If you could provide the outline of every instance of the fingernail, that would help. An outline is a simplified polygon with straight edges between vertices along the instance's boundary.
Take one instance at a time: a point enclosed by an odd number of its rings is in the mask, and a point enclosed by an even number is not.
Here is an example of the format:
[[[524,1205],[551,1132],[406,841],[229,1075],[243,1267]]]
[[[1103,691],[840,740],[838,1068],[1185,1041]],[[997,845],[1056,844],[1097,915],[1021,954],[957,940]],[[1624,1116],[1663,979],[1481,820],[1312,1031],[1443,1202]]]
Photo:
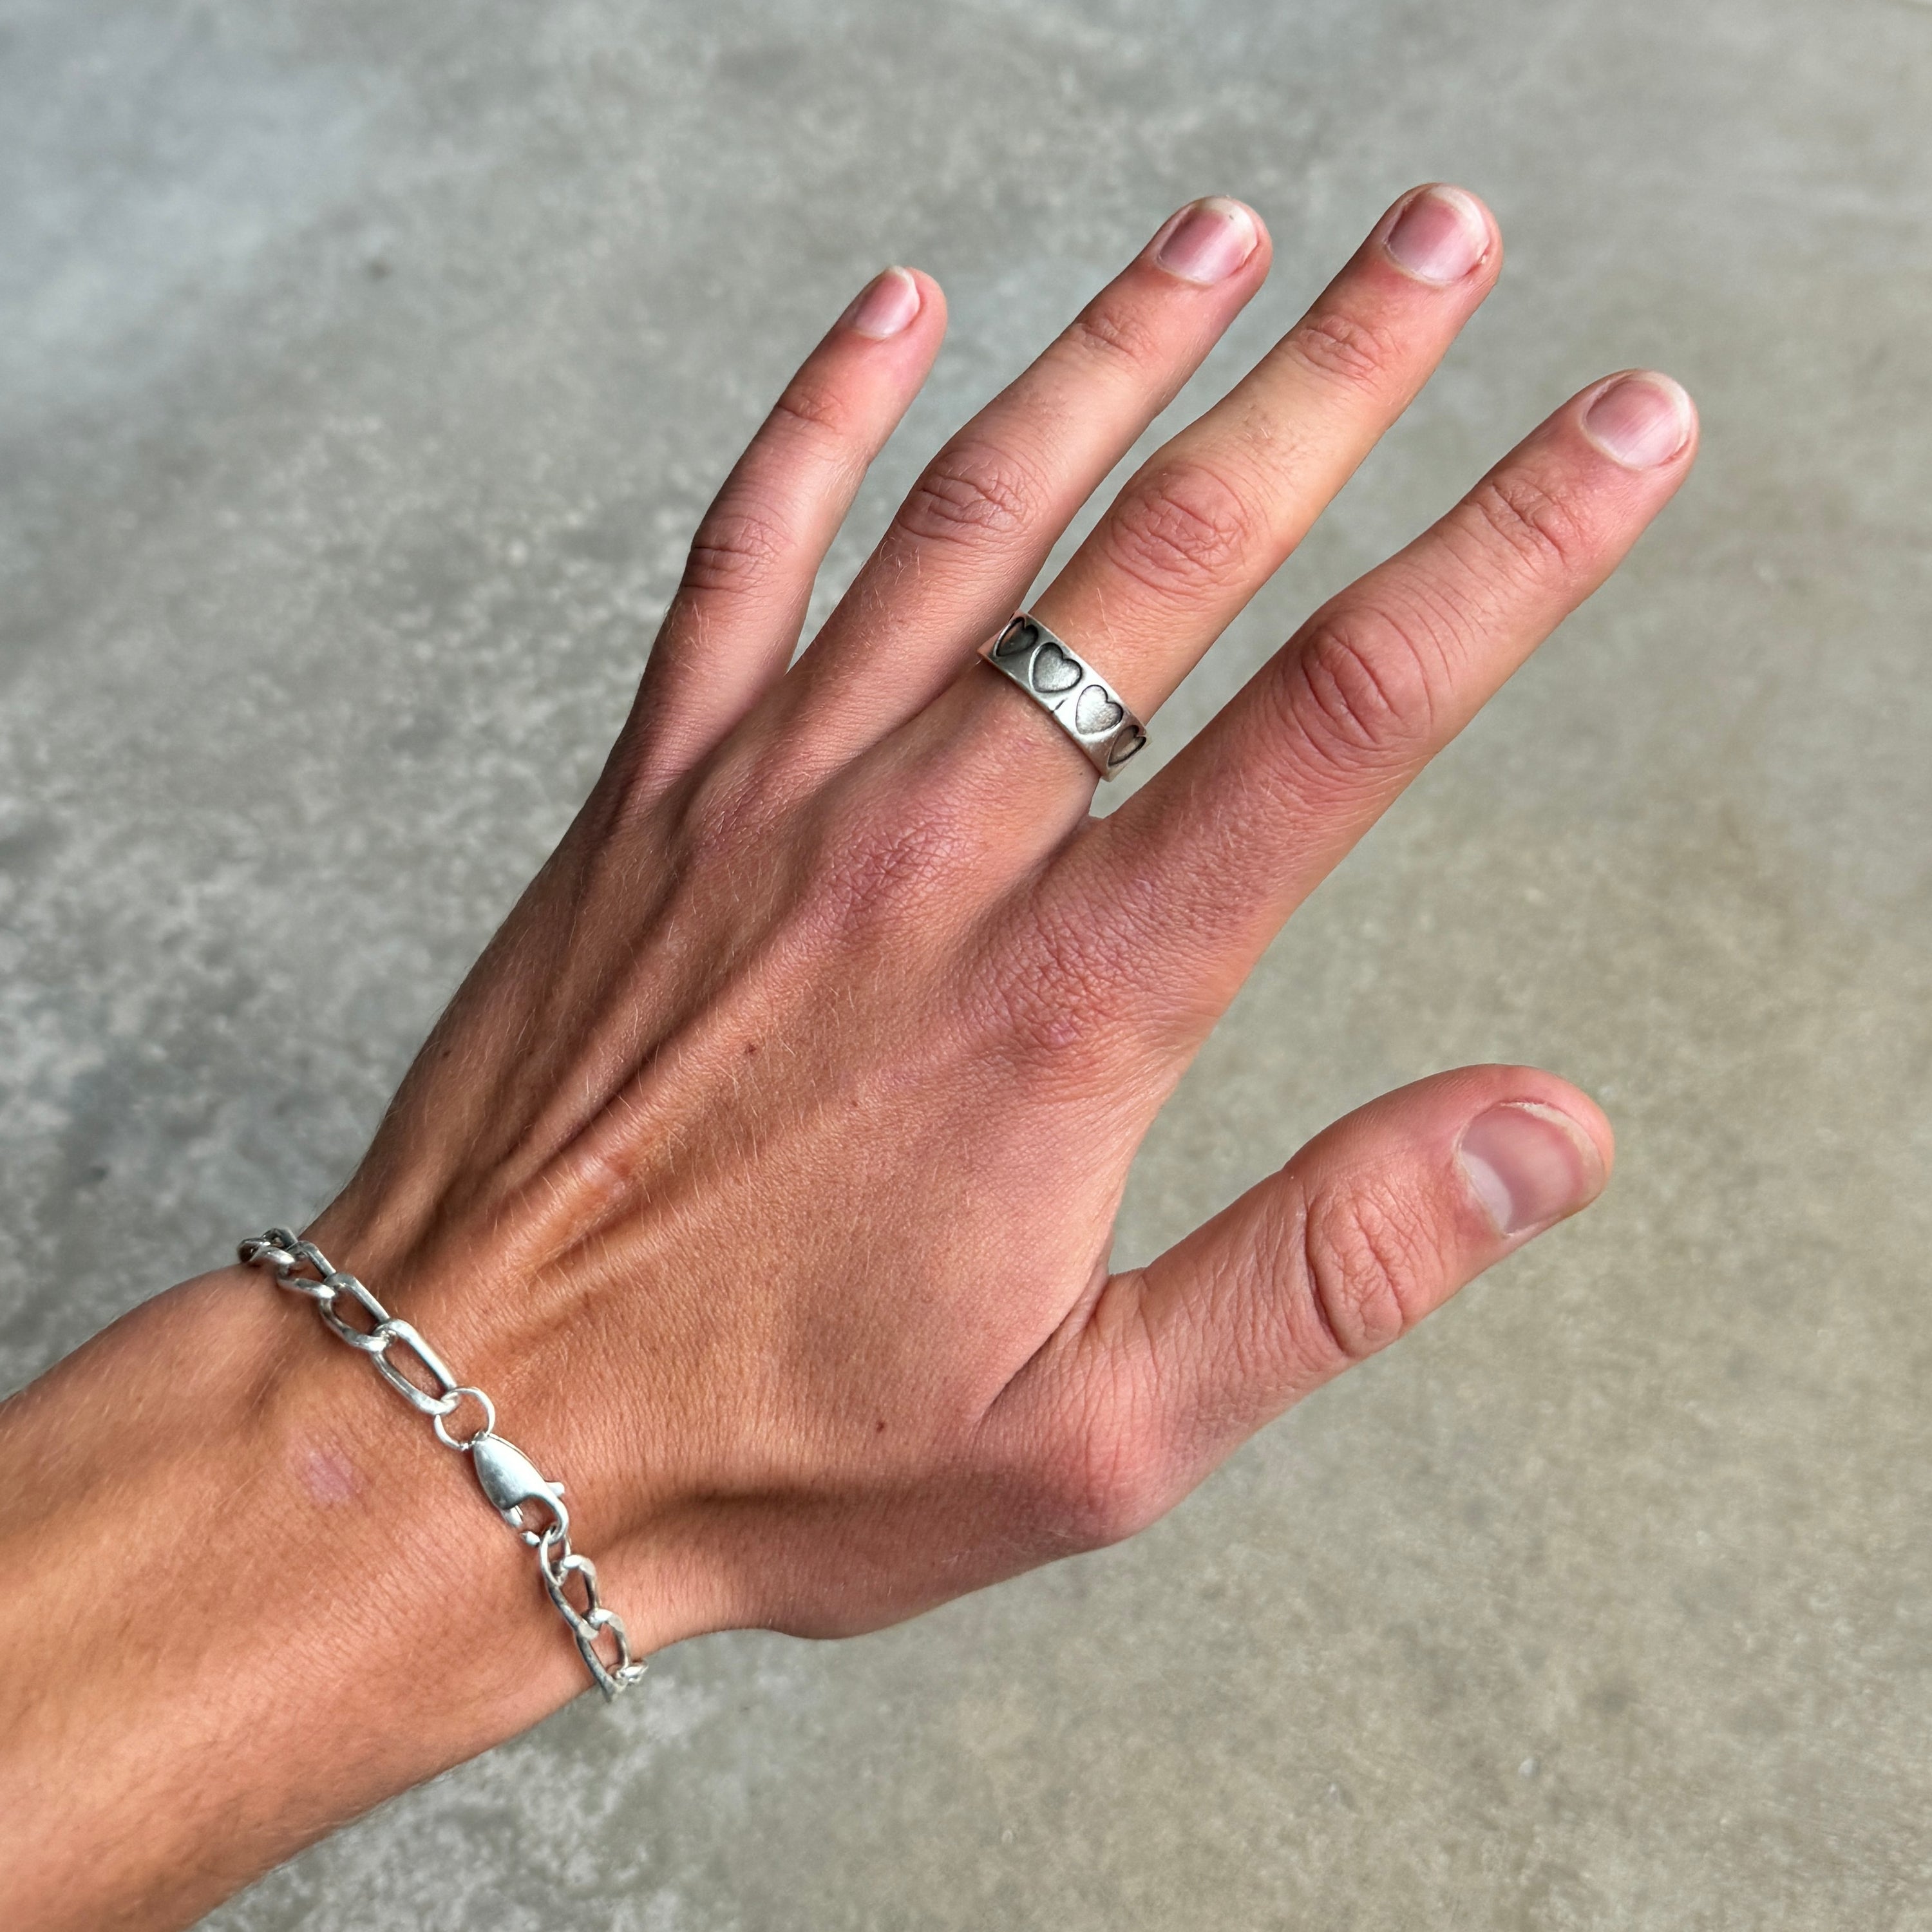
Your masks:
[[[1426,188],[1408,202],[1391,228],[1383,245],[1396,265],[1423,281],[1444,286],[1461,280],[1481,261],[1489,247],[1489,228],[1478,202],[1465,192],[1452,187],[1438,185]]]
[[[1622,376],[1599,393],[1588,406],[1581,421],[1589,438],[1620,464],[1634,470],[1658,466],[1676,456],[1688,442],[1695,422],[1694,408],[1686,391],[1672,379],[1652,371]]]
[[[1500,1234],[1508,1238],[1556,1220],[1586,1206],[1600,1192],[1604,1180],[1602,1159],[1585,1130],[1555,1108],[1528,1102],[1508,1102],[1494,1107],[1477,1118],[1464,1132],[1457,1155],[1469,1186]]]
[[[1156,239],[1153,258],[1159,266],[1182,279],[1204,286],[1223,280],[1238,270],[1252,256],[1258,242],[1258,230],[1252,213],[1240,202],[1219,196],[1196,202],[1172,218]]]
[[[896,266],[887,268],[868,284],[840,318],[843,326],[870,338],[884,339],[902,332],[920,313],[922,298],[916,280],[906,269]]]

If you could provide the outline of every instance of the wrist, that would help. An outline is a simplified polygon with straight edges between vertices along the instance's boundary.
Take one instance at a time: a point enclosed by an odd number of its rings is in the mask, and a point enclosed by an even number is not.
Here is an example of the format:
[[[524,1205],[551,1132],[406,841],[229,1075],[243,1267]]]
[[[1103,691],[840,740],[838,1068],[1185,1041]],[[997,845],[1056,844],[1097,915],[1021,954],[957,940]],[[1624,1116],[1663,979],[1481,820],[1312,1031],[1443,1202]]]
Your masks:
[[[673,1384],[652,1359],[611,1345],[608,1326],[585,1322],[580,1292],[542,1240],[519,1238],[514,1215],[466,1211],[450,1224],[428,1208],[398,1204],[434,1190],[363,1184],[360,1176],[310,1228],[308,1238],[429,1342],[454,1380],[490,1399],[490,1427],[566,1491],[571,1544],[595,1564],[604,1606],[622,1618],[634,1658],[742,1620],[731,1576],[719,1575],[694,1534],[716,1466],[688,1383]],[[481,1525],[485,1557],[570,1669],[562,1694],[521,1720],[527,1724],[590,1681],[567,1629],[544,1595],[534,1556],[508,1531],[484,1495],[476,1468],[436,1441],[428,1420],[389,1394],[349,1348],[332,1346],[326,1328],[293,1292],[269,1288],[277,1301],[292,1305],[349,1382],[366,1384],[375,1397],[362,1410],[373,1456],[399,1427],[430,1450],[428,1474],[454,1490],[471,1530]],[[460,1442],[482,1425],[484,1412],[467,1396],[447,1426]],[[526,1527],[541,1528],[544,1512],[535,1504],[521,1512]],[[402,1369],[427,1390],[430,1377],[405,1359]],[[349,1310],[352,1324],[365,1326],[369,1317]],[[598,1648],[609,1663],[609,1634]]]
[[[524,1727],[584,1688],[583,1666],[539,1589],[528,1554],[484,1504],[468,1470],[297,1301],[238,1268],[200,1277],[144,1304],[0,1409],[0,1464],[36,1474],[0,1501],[0,1620],[10,1640],[0,1666],[0,1814],[42,1821],[37,1841],[0,1874],[1,1916],[22,1926],[181,1923],[334,1824]],[[140,1834],[124,1828],[130,1806],[143,1818]]]
[[[622,1616],[602,1600],[596,1561],[572,1543],[572,1506],[565,1502],[565,1484],[544,1472],[500,1428],[493,1395],[453,1369],[418,1328],[389,1307],[354,1274],[340,1270],[314,1243],[276,1228],[242,1245],[242,1256],[298,1306],[308,1301],[318,1329],[346,1346],[394,1401],[391,1414],[412,1422],[416,1447],[434,1442],[445,1454],[427,1458],[448,1471],[459,1461],[498,1521],[531,1551],[524,1572],[538,1584],[592,1681],[609,1697],[644,1676]],[[357,1464],[369,1445],[360,1427],[350,1442],[294,1445],[290,1454],[304,1490],[320,1501],[348,1501],[359,1486]],[[314,1434],[315,1412],[309,1404],[296,1405],[295,1426]],[[532,1711],[543,1708],[545,1672],[533,1673]]]
[[[334,1680],[338,1708],[356,1714],[341,1746],[346,1757],[368,1756],[390,1790],[402,1788],[526,1727],[585,1688],[584,1670],[544,1599],[528,1552],[488,1504],[464,1457],[438,1441],[430,1421],[391,1392],[362,1355],[335,1341],[310,1306],[254,1270],[236,1269],[217,1277],[229,1296],[249,1300],[260,1389],[244,1438],[263,1538],[280,1538],[292,1580],[276,1593],[293,1642],[321,1678]],[[478,1418],[466,1407],[460,1426],[472,1430]]]

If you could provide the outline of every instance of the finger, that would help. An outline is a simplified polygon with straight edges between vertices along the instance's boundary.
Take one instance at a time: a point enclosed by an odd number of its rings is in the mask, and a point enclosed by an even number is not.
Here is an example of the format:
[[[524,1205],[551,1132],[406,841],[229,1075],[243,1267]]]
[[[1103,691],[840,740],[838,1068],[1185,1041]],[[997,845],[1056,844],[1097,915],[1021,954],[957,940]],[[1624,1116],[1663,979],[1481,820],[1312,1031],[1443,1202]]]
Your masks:
[[[800,367],[700,522],[680,586],[652,649],[633,714],[629,751],[650,779],[667,782],[723,736],[784,668],[797,642],[817,572],[868,467],[926,379],[945,332],[945,302],[937,283],[917,271],[891,267],[869,284]]]
[[[1102,670],[1132,709],[1148,718],[1299,542],[1316,518],[1420,388],[1468,319],[1492,288],[1501,265],[1501,238],[1483,204],[1459,188],[1431,184],[1412,190],[1385,212],[1359,250],[1292,330],[1228,397],[1164,446],[1136,472],[1055,581],[1034,602],[1034,614]],[[1013,780],[1033,772],[1084,799],[1091,772],[1076,746],[1005,680],[967,680],[974,719],[949,725],[968,730],[997,713],[1038,748]]]
[[[1197,1031],[1212,1022],[1288,914],[1568,614],[1595,590],[1682,482],[1694,458],[1697,424],[1690,398],[1669,378],[1639,371],[1604,380],[1564,405],[1434,527],[1330,602],[1152,782],[1071,848],[1046,890],[1048,920],[1106,934],[1111,956],[1134,960],[1156,1004]]]
[[[1116,1276],[1033,1364],[1042,1385],[1015,1395],[1062,1418],[1052,1454],[1080,1472],[1093,1516],[1083,1540],[1106,1541],[1131,1532],[1171,1507],[1246,1436],[1304,1394],[1401,1336],[1480,1272],[1598,1197],[1606,1180],[1614,1148],[1607,1122],[1586,1096],[1553,1076],[1524,1067],[1478,1066],[1433,1077],[1387,1095],[1331,1126],[1267,1180],[1145,1268]]]
[[[800,755],[820,766],[837,761],[922,709],[952,677],[981,640],[999,628],[1040,568],[1065,526],[1186,380],[1266,276],[1270,247],[1259,218],[1241,203],[1214,197],[1178,211],[1040,358],[946,444],[914,485],[877,549],[789,680],[782,724]]]

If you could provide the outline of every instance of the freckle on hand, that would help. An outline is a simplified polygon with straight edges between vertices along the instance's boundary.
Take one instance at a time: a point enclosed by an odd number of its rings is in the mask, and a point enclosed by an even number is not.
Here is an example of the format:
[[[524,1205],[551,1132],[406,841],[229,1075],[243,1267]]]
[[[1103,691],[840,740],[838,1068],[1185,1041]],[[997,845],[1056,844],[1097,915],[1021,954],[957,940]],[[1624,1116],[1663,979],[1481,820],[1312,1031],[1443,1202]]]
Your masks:
[[[348,1457],[336,1449],[314,1447],[307,1450],[300,1460],[299,1473],[303,1486],[314,1501],[326,1506],[344,1503],[353,1498],[358,1486],[356,1470]]]

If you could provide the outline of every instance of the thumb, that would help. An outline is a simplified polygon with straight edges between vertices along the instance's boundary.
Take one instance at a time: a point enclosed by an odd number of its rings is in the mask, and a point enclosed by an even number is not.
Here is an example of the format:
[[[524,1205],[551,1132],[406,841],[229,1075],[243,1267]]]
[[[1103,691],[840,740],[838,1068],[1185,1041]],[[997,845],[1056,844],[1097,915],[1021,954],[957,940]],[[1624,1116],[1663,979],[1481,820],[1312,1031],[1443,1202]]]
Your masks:
[[[1399,1337],[1487,1267],[1595,1198],[1608,1178],[1613,1138],[1600,1111],[1576,1088],[1535,1070],[1487,1066],[1442,1074],[1388,1094],[1327,1128],[1286,1165],[1144,1268],[1116,1275],[1036,1365],[1060,1384],[1052,1405],[1079,1440],[1058,1444],[1066,1466],[1084,1471],[1090,1541],[1111,1541],[1162,1514],[1250,1433],[1309,1391]]]

